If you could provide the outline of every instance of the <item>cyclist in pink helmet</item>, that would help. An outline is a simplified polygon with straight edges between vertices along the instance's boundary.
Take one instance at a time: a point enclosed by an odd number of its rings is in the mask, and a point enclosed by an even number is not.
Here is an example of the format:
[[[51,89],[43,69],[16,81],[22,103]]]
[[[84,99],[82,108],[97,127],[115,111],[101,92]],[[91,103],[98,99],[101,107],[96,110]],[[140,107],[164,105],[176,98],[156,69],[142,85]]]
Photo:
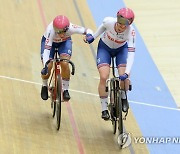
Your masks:
[[[117,13],[117,22],[120,23],[121,23],[128,26],[128,25],[132,24],[132,23],[134,20],[134,13],[131,9],[127,8],[124,8],[120,9]]]
[[[60,57],[61,58],[65,59],[70,59],[72,54],[72,44],[71,35],[76,34],[86,35],[88,33],[92,34],[92,30],[91,29],[87,29],[83,27],[70,23],[69,19],[65,16],[63,15],[59,15],[54,18],[54,19],[47,27],[47,28],[41,40],[41,59],[44,67],[41,72],[42,81],[41,96],[42,100],[47,100],[48,98],[48,79],[50,75],[52,67],[52,62],[48,63],[48,67],[45,67],[46,62],[50,59],[53,59],[55,54],[55,48],[58,48],[58,53]],[[62,77],[63,93],[63,99],[67,102],[70,98],[70,96],[68,91],[70,78],[70,74],[69,65],[65,62],[61,62]]]
[[[60,15],[56,17],[55,18],[53,21],[53,25],[54,31],[58,33],[65,32],[68,30],[70,24],[69,20],[66,16]]]
[[[127,113],[129,106],[127,98],[127,93],[128,89],[129,85],[129,77],[131,69],[133,64],[135,51],[135,30],[132,24],[134,20],[134,14],[132,10],[128,8],[121,8],[117,13],[117,14],[116,18],[112,17],[106,17],[103,21],[103,23],[99,26],[97,30],[93,35],[91,34],[87,34],[86,37],[86,42],[90,44],[91,43],[99,36],[101,35],[101,37],[98,44],[97,53],[97,67],[99,72],[100,78],[98,89],[102,108],[102,116],[101,116],[104,120],[108,120],[110,117],[107,109],[108,101],[108,94],[105,90],[106,81],[109,77],[111,61],[111,57],[116,57],[116,65],[118,69],[119,77],[121,80],[121,88],[125,91],[122,91],[122,106],[123,106],[122,110]]]

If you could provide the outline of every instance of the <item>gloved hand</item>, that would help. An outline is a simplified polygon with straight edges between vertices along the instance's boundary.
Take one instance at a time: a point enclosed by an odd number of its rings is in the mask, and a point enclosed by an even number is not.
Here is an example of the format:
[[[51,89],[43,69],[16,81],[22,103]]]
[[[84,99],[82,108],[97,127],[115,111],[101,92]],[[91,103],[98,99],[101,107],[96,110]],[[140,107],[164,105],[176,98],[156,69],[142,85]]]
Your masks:
[[[128,74],[126,73],[122,74],[124,75],[119,76],[119,79],[123,81],[128,78]]]
[[[90,45],[94,40],[94,36],[93,38],[92,34],[86,34],[86,43],[87,41]]]
[[[42,76],[43,75],[47,75],[48,73],[48,68],[45,64],[45,66],[41,71]]]

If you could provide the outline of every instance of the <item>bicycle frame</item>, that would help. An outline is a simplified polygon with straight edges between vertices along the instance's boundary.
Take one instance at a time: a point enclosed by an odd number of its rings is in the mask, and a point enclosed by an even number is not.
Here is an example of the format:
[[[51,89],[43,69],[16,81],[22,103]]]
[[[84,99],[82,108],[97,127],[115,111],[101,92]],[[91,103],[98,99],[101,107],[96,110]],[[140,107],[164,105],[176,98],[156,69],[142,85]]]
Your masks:
[[[49,88],[51,84],[51,82],[54,82],[55,83],[54,87],[55,90],[57,88],[57,80],[56,76],[59,74],[61,77],[61,72],[60,68],[61,70],[60,65],[60,60],[59,62],[57,55],[57,51],[55,54],[55,59],[50,61],[53,61],[53,72],[52,72],[49,84]],[[56,100],[57,92],[58,91],[54,90],[53,93],[53,100],[55,101]],[[54,76],[54,81],[52,81],[53,79]],[[61,84],[61,88],[62,90],[62,86]]]
[[[126,112],[124,117],[123,118],[122,103],[122,99],[121,92],[122,90],[120,85],[121,81],[115,74],[116,74],[115,71],[116,68],[114,64],[114,57],[111,58],[112,62],[112,71],[113,77],[107,80],[106,83],[106,92],[108,92],[109,88],[107,87],[110,87],[110,102],[108,106],[108,109],[110,112],[111,119],[113,127],[113,131],[114,135],[116,132],[117,124],[118,122],[118,129],[119,133],[118,138],[118,143],[120,147],[121,148],[125,148],[123,147],[125,143],[125,142],[123,138],[124,130],[123,124],[123,120],[125,120],[128,113],[129,112]],[[110,82],[110,86],[108,86],[109,84]],[[131,88],[130,86],[129,90]]]
[[[46,67],[48,67],[48,64],[52,61],[53,63],[53,71],[50,78],[49,85],[47,85],[51,88],[49,88],[51,99],[51,107],[53,110],[53,117],[54,117],[56,113],[57,121],[57,130],[59,130],[61,121],[61,102],[63,101],[62,96],[62,83],[61,72],[61,68],[60,63],[63,61],[68,63],[71,64],[72,68],[72,70],[71,74],[74,75],[75,71],[75,67],[73,63],[69,60],[68,59],[64,59],[58,58],[58,53],[57,55],[58,48],[55,48],[55,56],[53,60],[49,60],[45,63]],[[52,84],[52,88],[51,86]]]
[[[106,91],[107,93],[109,89],[108,86],[110,81],[110,98],[109,109],[111,117],[111,119],[113,127],[113,132],[115,135],[116,131],[116,126],[117,126],[116,122],[118,121],[119,126],[118,127],[120,134],[124,131],[123,130],[122,124],[123,126],[122,119],[122,108],[121,95],[121,91],[120,84],[121,80],[115,75],[115,69],[116,67],[114,65],[114,59],[112,56],[112,71],[113,77],[107,80],[106,83]]]
[[[69,61],[71,60],[66,59],[62,59],[58,58],[57,50],[59,49],[55,49],[56,53],[55,51],[55,58],[53,60],[49,60],[46,65],[48,65],[50,61],[53,61],[53,72],[52,72],[49,84],[49,88],[53,78],[53,74],[55,76],[54,79],[55,77],[54,81],[55,85],[54,85],[56,89],[57,87],[57,80],[56,76],[59,75],[61,76],[61,69],[60,62],[64,61],[65,62],[69,62],[67,63],[71,64],[72,68],[72,70],[71,74],[74,75],[75,73],[75,67],[73,63],[74,62]],[[54,96],[54,100],[56,100],[56,95],[57,95],[55,91]],[[61,84],[61,88],[62,90],[62,86]]]

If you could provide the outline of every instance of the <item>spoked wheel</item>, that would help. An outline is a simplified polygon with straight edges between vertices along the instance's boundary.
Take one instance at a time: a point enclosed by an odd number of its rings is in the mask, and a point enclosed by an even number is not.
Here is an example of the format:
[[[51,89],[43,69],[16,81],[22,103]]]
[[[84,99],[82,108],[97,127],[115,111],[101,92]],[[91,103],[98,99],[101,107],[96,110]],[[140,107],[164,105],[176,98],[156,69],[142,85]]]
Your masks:
[[[56,111],[56,102],[54,101],[55,102],[51,102],[52,114],[53,119],[54,118]]]
[[[54,118],[56,112],[56,108],[55,95],[54,87],[51,87],[50,92],[51,93],[50,96],[51,102],[52,116]]]
[[[57,124],[57,130],[59,130],[61,121],[61,90],[62,92],[61,87],[61,77],[59,74],[57,77],[57,83],[56,88],[57,86],[57,90],[56,97],[57,95],[56,100],[56,110]]]
[[[113,130],[113,134],[116,134],[117,124],[116,115],[115,106],[114,108],[115,102],[115,81],[111,80],[110,83],[110,113],[112,122]]]
[[[113,131],[113,134],[116,134],[117,122],[118,121],[114,118],[112,118]]]

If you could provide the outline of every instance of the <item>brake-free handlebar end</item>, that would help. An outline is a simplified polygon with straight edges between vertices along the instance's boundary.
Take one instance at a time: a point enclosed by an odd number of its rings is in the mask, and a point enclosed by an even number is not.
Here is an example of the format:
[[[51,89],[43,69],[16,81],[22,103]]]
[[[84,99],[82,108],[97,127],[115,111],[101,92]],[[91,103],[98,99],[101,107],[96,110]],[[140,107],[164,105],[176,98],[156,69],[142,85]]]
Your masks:
[[[132,89],[132,85],[129,85],[129,91],[133,90]]]
[[[105,91],[108,92],[108,88],[107,85]]]
[[[73,69],[71,73],[73,76],[75,73],[75,71]]]

